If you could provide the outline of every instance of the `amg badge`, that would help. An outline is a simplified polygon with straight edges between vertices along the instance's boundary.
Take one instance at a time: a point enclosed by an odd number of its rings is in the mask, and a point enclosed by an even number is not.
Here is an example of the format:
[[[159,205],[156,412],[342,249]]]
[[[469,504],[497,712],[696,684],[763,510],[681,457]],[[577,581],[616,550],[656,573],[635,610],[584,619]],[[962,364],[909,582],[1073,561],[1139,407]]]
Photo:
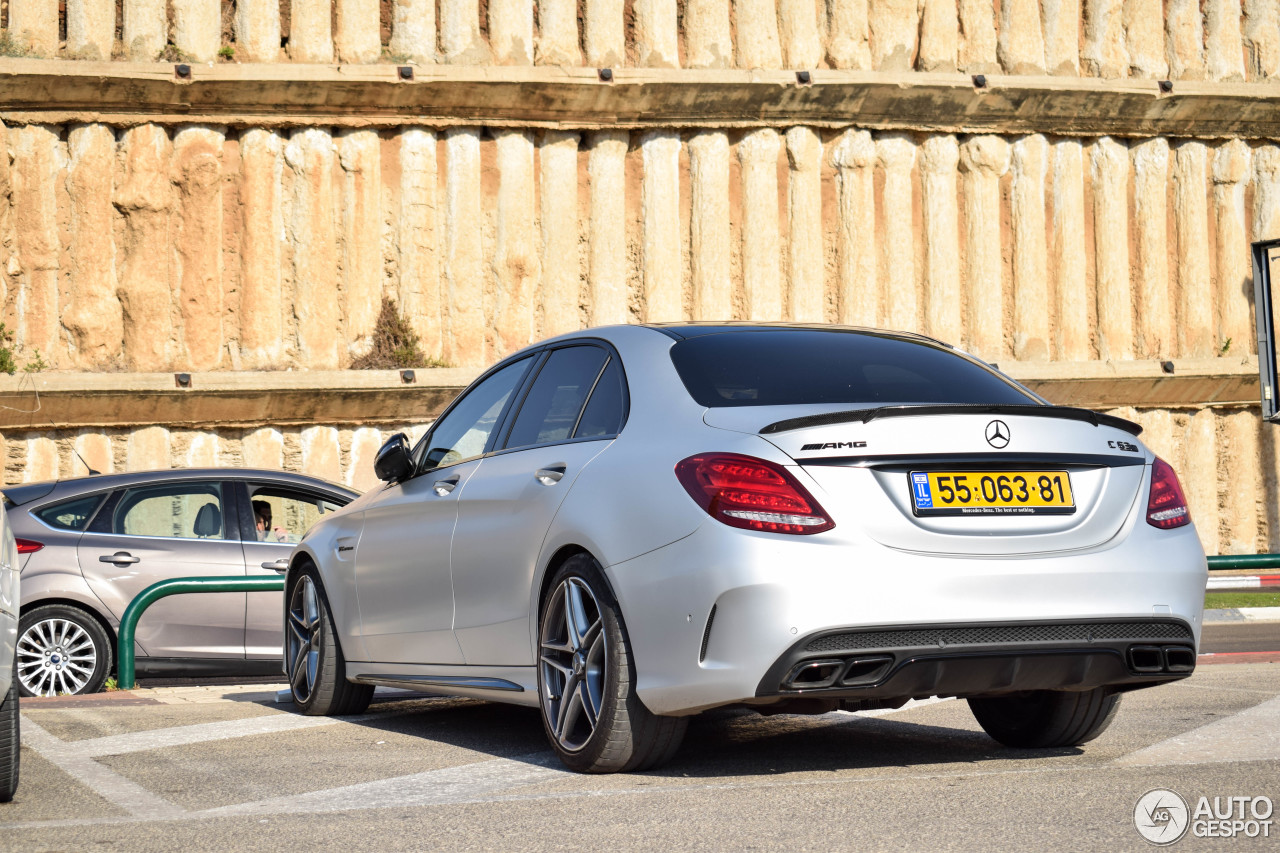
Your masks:
[[[801,452],[807,451],[850,448],[866,448],[866,441],[854,441],[852,442],[838,442],[816,443],[802,445]]]

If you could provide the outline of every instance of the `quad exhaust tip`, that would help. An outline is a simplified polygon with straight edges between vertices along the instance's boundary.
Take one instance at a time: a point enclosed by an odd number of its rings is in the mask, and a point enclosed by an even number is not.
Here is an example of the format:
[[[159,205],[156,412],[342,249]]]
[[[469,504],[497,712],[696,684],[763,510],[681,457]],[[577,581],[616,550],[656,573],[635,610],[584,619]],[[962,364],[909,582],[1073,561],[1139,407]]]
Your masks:
[[[782,685],[782,689],[793,690],[824,688],[836,686],[861,686],[875,683],[884,677],[894,661],[893,655],[872,655],[843,659],[826,659],[807,661],[795,667]]]

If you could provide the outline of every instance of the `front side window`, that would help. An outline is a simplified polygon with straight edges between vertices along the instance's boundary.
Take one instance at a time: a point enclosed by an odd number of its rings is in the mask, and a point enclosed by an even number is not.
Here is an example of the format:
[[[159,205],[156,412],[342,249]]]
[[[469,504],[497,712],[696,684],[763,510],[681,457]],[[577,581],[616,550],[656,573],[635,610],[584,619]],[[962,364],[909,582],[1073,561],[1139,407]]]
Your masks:
[[[229,534],[222,482],[195,482],[128,489],[121,497],[112,514],[112,534],[125,535],[190,539],[215,539],[238,538]]]
[[[257,541],[290,544],[299,542],[308,529],[327,514],[335,511],[345,504],[327,498],[273,486],[261,486],[249,483],[250,499],[255,525],[255,536]]]
[[[482,455],[512,394],[518,387],[531,361],[530,356],[501,368],[470,390],[431,430],[426,437],[425,451],[420,458],[420,470],[430,470],[455,464]]]
[[[564,441],[573,435],[587,398],[594,387],[608,358],[608,352],[594,346],[572,346],[553,351],[533,382],[516,418],[505,447],[513,448]]]

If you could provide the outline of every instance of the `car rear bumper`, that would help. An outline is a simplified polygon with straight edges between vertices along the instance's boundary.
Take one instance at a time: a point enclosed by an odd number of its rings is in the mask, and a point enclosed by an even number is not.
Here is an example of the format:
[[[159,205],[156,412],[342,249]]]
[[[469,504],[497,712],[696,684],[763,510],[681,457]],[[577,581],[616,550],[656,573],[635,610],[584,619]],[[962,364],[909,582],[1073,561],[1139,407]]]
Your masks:
[[[914,554],[837,536],[790,537],[734,530],[708,521],[690,537],[606,569],[622,608],[636,664],[638,695],[655,714],[684,714],[734,702],[766,702],[819,693],[832,698],[890,699],[932,695],[971,695],[1029,689],[1086,689],[1110,684],[1126,690],[1190,675],[1198,647],[1207,569],[1194,528],[1162,532],[1142,525],[1119,544],[1085,551],[1020,557],[983,558]],[[832,660],[812,685],[797,684],[792,676],[798,666]],[[1039,640],[1008,633],[1007,628],[1072,628]],[[866,639],[896,631],[932,632],[931,637]],[[994,632],[984,641],[962,632],[978,629]],[[1081,628],[1092,625],[1131,626],[1124,631]]]

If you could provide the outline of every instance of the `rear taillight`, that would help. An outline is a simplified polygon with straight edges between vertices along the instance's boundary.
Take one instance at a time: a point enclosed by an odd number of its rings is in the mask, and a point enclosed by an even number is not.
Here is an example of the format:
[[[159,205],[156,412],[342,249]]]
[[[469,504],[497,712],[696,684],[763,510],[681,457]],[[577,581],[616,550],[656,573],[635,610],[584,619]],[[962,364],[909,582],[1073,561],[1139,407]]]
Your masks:
[[[18,554],[26,554],[35,552],[40,550],[44,547],[43,543],[34,540],[18,538],[15,540],[17,548]]]
[[[768,532],[794,534],[811,534],[833,529],[834,523],[822,508],[796,479],[782,467],[767,461],[743,455],[723,453],[707,453],[688,457],[676,465],[675,473],[692,498],[712,517],[731,527]]]
[[[1171,466],[1157,457],[1153,462],[1147,512],[1147,523],[1161,529],[1172,529],[1189,524],[1191,520],[1186,500],[1177,477]]]

